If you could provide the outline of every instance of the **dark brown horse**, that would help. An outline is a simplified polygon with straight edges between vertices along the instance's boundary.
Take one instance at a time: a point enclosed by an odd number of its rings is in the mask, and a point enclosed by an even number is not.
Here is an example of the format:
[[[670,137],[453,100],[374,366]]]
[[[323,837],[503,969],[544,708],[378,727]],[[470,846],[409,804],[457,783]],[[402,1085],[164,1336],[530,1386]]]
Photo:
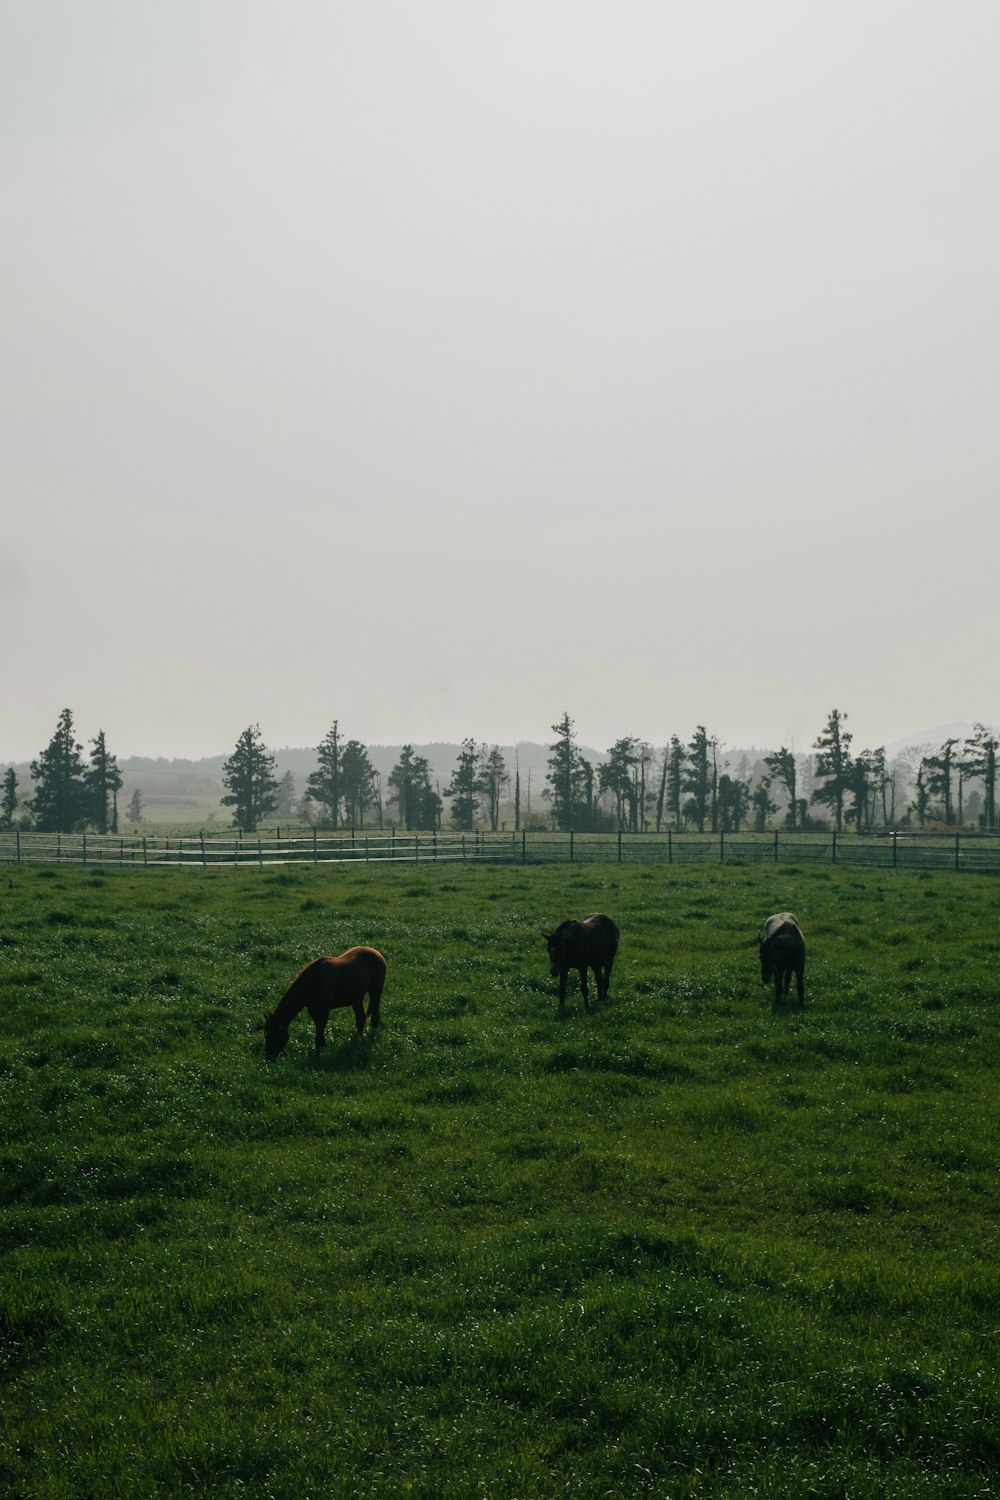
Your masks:
[[[307,965],[292,982],[274,1011],[265,1016],[263,1026],[267,1061],[272,1061],[278,1057],[288,1042],[290,1021],[306,1008],[315,1024],[315,1045],[317,1052],[326,1045],[325,1028],[331,1009],[353,1007],[358,1037],[363,1034],[366,1018],[374,1029],[380,1024],[380,1002],[386,975],[386,961],[376,949],[363,946],[351,948],[339,956],[319,958]],[[366,1013],[364,1001],[367,994],[370,999]]]
[[[593,969],[597,985],[597,998],[599,1002],[607,997],[613,962],[619,945],[619,930],[613,919],[602,913],[593,913],[581,920],[566,920],[550,933],[544,935],[548,947],[551,977],[559,977],[559,998],[560,1008],[565,1002],[569,969],[578,969],[585,1010],[589,1008],[587,970]]]
[[[765,922],[764,937],[759,943],[762,983],[766,985],[773,979],[776,1005],[787,997],[792,975],[796,977],[798,1004],[804,1004],[804,970],[806,954],[805,941],[797,920],[793,914],[784,912],[772,915]]]

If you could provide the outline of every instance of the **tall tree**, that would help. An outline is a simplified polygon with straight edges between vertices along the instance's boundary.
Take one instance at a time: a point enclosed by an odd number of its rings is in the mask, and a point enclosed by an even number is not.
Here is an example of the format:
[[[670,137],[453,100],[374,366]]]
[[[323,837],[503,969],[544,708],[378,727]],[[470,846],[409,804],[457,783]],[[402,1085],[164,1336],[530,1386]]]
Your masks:
[[[709,739],[705,726],[698,726],[686,750],[682,783],[683,791],[689,794],[689,800],[683,805],[684,816],[694,822],[698,832],[703,833],[712,810],[714,765],[712,748],[715,742]]]
[[[557,739],[548,747],[552,753],[547,762],[549,769],[547,776],[556,827],[564,831],[571,831],[588,825],[592,820],[593,788],[593,769],[578,750],[575,739],[574,722],[565,711],[560,721],[551,727]]]
[[[108,831],[117,834],[118,828],[117,794],[123,782],[116,758],[108,752],[104,730],[100,730],[93,742],[90,764],[84,774],[89,817],[98,832],[105,835]]]
[[[749,783],[739,776],[731,776],[725,772],[718,777],[718,816],[723,832],[739,832],[742,821],[746,816],[750,801]]]
[[[6,830],[12,829],[18,806],[18,784],[15,768],[11,765],[4,774],[2,785],[2,800],[0,800],[0,827]]]
[[[848,715],[835,708],[830,712],[826,726],[814,743],[814,747],[818,752],[815,763],[815,775],[823,781],[812,791],[812,800],[831,807],[834,814],[836,831],[842,831],[845,797],[850,787],[851,767],[850,744],[853,736],[844,727]]]
[[[680,830],[682,822],[682,808],[684,785],[684,769],[686,757],[685,749],[677,735],[672,735],[670,742],[668,756],[668,767],[666,785],[666,808],[668,816],[672,819],[675,830]]]
[[[483,744],[480,754],[477,786],[485,804],[486,812],[492,832],[496,832],[499,824],[500,805],[504,790],[510,785],[510,774],[501,750],[497,745],[488,748]]]
[[[617,741],[607,750],[607,759],[598,769],[598,783],[601,793],[613,796],[618,829],[633,832],[638,831],[638,797],[637,770],[639,762],[639,742],[636,736],[628,736]]]
[[[136,825],[140,824],[144,818],[144,812],[142,792],[140,788],[136,787],[132,794],[126,816],[128,821]]]
[[[451,810],[452,822],[457,829],[468,832],[474,828],[479,796],[479,772],[480,754],[474,739],[466,738],[462,743],[449,785],[444,788],[444,796],[451,799]]]
[[[763,761],[773,780],[780,783],[787,793],[789,801],[787,819],[789,829],[794,832],[797,827],[797,771],[795,753],[783,745],[775,752],[765,757]]]
[[[291,770],[286,770],[278,784],[275,809],[277,817],[286,822],[291,821],[295,811],[295,781]]]
[[[263,744],[259,725],[251,725],[240,735],[232,755],[223,762],[222,779],[229,792],[221,798],[222,804],[233,808],[236,823],[243,833],[255,833],[261,819],[276,808],[278,784],[274,775],[275,761]]]
[[[352,827],[364,826],[366,809],[374,805],[375,799],[375,772],[365,746],[356,739],[351,739],[344,745],[341,760],[341,776],[342,796],[345,818]]]
[[[879,758],[884,771],[884,749],[875,752],[865,749],[854,758],[848,771],[848,783],[853,799],[853,803],[849,816],[854,823],[856,832],[862,833],[871,827],[874,802],[879,792]]]
[[[974,732],[966,744],[966,758],[973,768],[973,774],[981,778],[983,782],[984,796],[983,827],[990,833],[996,827],[996,811],[997,755],[1000,744],[996,732],[980,723],[974,725]]]
[[[399,759],[388,777],[388,787],[395,795],[399,810],[399,820],[406,829],[435,829],[439,824],[442,800],[430,783],[430,766],[426,757],[414,755],[412,744],[402,746]]]
[[[82,757],[83,745],[75,740],[71,709],[61,711],[56,730],[48,746],[30,766],[31,778],[35,784],[34,813],[37,829],[47,832],[70,832],[86,819],[88,809]]]
[[[949,738],[940,747],[937,754],[926,757],[923,763],[925,785],[930,800],[937,796],[940,800],[940,808],[944,822],[950,826],[954,821],[953,793],[952,788],[956,765],[955,747],[958,742],[957,738]]]
[[[759,833],[765,832],[769,815],[777,811],[777,806],[770,798],[771,779],[764,775],[758,781],[751,796],[751,803],[754,813],[754,823],[755,831]]]
[[[317,750],[318,769],[311,773],[307,780],[307,795],[326,808],[328,821],[335,830],[338,826],[343,789],[342,782],[342,751],[339,730],[339,721],[335,720]]]

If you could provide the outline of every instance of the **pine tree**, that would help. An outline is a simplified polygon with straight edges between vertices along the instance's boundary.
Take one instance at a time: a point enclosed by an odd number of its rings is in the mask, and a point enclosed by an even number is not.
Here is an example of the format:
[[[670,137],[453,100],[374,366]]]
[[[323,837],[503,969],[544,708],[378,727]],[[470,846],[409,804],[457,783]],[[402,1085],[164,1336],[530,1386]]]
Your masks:
[[[274,809],[277,799],[278,784],[274,774],[274,757],[268,753],[263,743],[259,725],[251,725],[240,735],[231,757],[223,763],[222,781],[229,791],[221,800],[223,805],[233,807],[236,824],[244,834],[255,832],[261,819]]]
[[[342,797],[345,819],[352,827],[364,826],[366,808],[374,805],[376,798],[376,775],[365,746],[355,739],[351,739],[344,745],[341,757],[341,775]]]
[[[109,831],[116,834],[118,830],[117,795],[123,781],[116,757],[108,753],[104,731],[100,730],[92,743],[91,763],[84,774],[89,816],[98,833],[105,834]]]
[[[16,773],[14,767],[10,766],[4,774],[2,786],[2,800],[0,800],[0,827],[6,830],[12,829],[18,805],[18,785]]]
[[[454,827],[463,831],[473,831],[478,806],[480,753],[473,738],[466,738],[462,743],[450,783],[444,790],[444,796],[451,799],[451,817]]]
[[[811,800],[830,806],[834,812],[836,832],[842,831],[844,799],[851,782],[851,767],[850,744],[853,736],[844,728],[847,716],[834,708],[830,713],[826,726],[814,744],[816,750],[815,775],[824,780],[813,791]]]
[[[31,762],[31,777],[35,784],[34,812],[37,829],[47,832],[70,832],[87,817],[87,795],[82,757],[83,745],[74,739],[72,712],[67,708],[60,715],[57,728],[49,744],[36,761]]]
[[[334,830],[338,827],[341,801],[343,793],[341,740],[339,734],[339,721],[335,720],[317,750],[318,768],[309,775],[307,782],[307,795],[315,802],[327,808],[327,818]]]
[[[486,805],[486,812],[492,832],[497,832],[501,800],[505,788],[510,785],[509,771],[499,746],[493,746],[488,749],[484,743],[480,753],[477,787]]]
[[[553,809],[553,819],[558,829],[565,831],[591,826],[593,821],[593,768],[576,747],[573,721],[565,711],[562,719],[551,728],[557,737],[555,743],[548,747],[552,753],[547,762],[549,769],[547,776]]]
[[[713,798],[713,748],[715,741],[708,738],[705,726],[697,726],[695,733],[687,748],[685,759],[686,767],[682,776],[682,789],[691,795],[683,809],[684,815],[694,821],[699,833],[703,833],[712,808]]]
[[[794,752],[783,746],[774,753],[765,757],[764,762],[773,779],[781,783],[787,792],[789,801],[787,819],[788,828],[794,832],[797,826],[797,770]]]

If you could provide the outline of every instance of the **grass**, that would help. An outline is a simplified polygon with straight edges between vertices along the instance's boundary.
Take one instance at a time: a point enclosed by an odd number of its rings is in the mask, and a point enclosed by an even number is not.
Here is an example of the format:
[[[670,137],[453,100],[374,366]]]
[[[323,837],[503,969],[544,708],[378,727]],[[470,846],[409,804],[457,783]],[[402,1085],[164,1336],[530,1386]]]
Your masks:
[[[999,1461],[996,1075],[1000,1064],[998,885],[989,878],[730,866],[701,869],[374,867],[158,871],[22,868],[0,894],[0,1230],[2,1234],[0,1492],[16,1497],[603,1496],[987,1496]],[[333,1013],[328,1051],[316,1059],[303,1015],[281,1060],[268,1067],[256,1024],[305,961],[356,942],[378,945],[390,964],[380,1037],[355,1041],[350,1012]],[[560,1016],[540,934],[562,917],[606,908],[624,933],[608,1003],[585,1015],[577,993]],[[774,1008],[757,970],[754,937],[763,915],[787,907],[799,914],[810,946],[806,1007]]]

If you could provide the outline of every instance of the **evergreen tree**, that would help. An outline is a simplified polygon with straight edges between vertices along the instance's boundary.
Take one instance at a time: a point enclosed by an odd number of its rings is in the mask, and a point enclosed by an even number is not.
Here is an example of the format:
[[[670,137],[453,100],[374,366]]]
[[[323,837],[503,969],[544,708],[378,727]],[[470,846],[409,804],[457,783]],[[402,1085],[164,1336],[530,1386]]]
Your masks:
[[[137,787],[133,792],[127,813],[127,820],[136,825],[140,824],[143,820],[144,816],[143,800],[141,790]]]
[[[764,762],[773,779],[781,783],[788,794],[789,804],[787,818],[788,827],[794,832],[797,827],[797,770],[794,752],[783,746],[774,753],[765,757]]]
[[[117,795],[123,781],[116,758],[107,751],[105,732],[101,729],[93,741],[90,765],[84,774],[89,816],[98,833],[118,833]]]
[[[471,831],[474,827],[478,807],[480,754],[474,739],[468,738],[463,741],[452,776],[451,783],[444,789],[444,796],[451,799],[451,816],[454,827],[463,831]]]
[[[2,785],[2,800],[0,800],[0,826],[7,831],[13,828],[18,805],[18,785],[16,773],[14,767],[10,766],[4,774]]]
[[[274,758],[265,748],[258,725],[251,725],[240,735],[231,757],[223,763],[222,781],[229,791],[221,800],[223,805],[233,807],[236,824],[244,834],[255,832],[261,819],[274,810],[277,800],[278,783],[274,775]]]
[[[494,745],[488,749],[484,743],[480,755],[478,777],[478,789],[484,801],[491,831],[497,832],[501,800],[504,791],[510,784],[509,770],[499,747]]]
[[[548,747],[552,753],[547,762],[549,769],[547,776],[553,809],[553,819],[558,829],[568,831],[593,825],[593,769],[576,747],[573,721],[566,711],[561,720],[550,728],[557,737],[555,743]]]
[[[317,750],[318,768],[309,775],[307,782],[307,795],[315,802],[327,808],[327,819],[334,829],[338,827],[341,801],[343,793],[341,740],[339,734],[339,722],[335,720]]]
[[[31,762],[31,777],[35,784],[34,803],[35,822],[38,830],[48,832],[70,832],[86,819],[88,808],[82,756],[83,745],[74,739],[72,712],[67,708],[62,711],[52,740],[36,761]]]
[[[710,740],[704,726],[697,726],[695,733],[687,748],[685,756],[685,766],[682,776],[682,790],[690,794],[689,799],[683,809],[684,816],[694,822],[699,833],[703,833],[712,809],[714,759],[713,754],[714,740]]]
[[[684,786],[684,768],[686,756],[684,747],[677,735],[672,735],[670,742],[668,756],[668,765],[666,781],[666,809],[668,816],[672,819],[675,830],[680,830],[682,823],[682,805]]]
[[[771,781],[767,776],[760,778],[751,796],[751,803],[754,813],[754,824],[755,832],[762,833],[766,831],[768,816],[777,811],[777,806],[771,799],[770,795]]]
[[[993,831],[996,825],[997,752],[1000,746],[996,733],[981,723],[976,723],[972,737],[966,743],[966,763],[970,768],[970,774],[982,779],[984,790],[983,826],[987,832]]]
[[[280,820],[287,822],[293,819],[295,812],[295,781],[291,770],[286,770],[278,784],[275,809],[276,815]]]
[[[742,822],[746,816],[750,802],[750,794],[749,783],[742,777],[723,773],[718,779],[718,816],[722,831],[738,833]]]
[[[609,794],[614,797],[617,826],[619,830],[638,832],[639,795],[637,773],[640,758],[639,741],[634,735],[617,740],[607,751],[608,758],[598,769],[598,784],[602,794]]]
[[[345,820],[353,827],[364,826],[366,808],[374,805],[376,775],[365,746],[355,739],[351,739],[344,745],[341,760],[341,776],[342,796]]]
[[[430,781],[430,766],[426,757],[414,755],[412,745],[407,744],[402,747],[399,759],[389,775],[388,785],[398,805],[400,821],[406,829],[434,829],[438,826],[442,804]]]
[[[812,800],[830,806],[834,812],[836,832],[842,831],[844,799],[851,783],[851,766],[850,745],[852,736],[844,727],[847,715],[834,708],[828,718],[827,724],[813,746],[818,752],[815,765],[815,775],[823,779],[822,784],[813,789]]]
[[[949,825],[955,822],[952,791],[952,779],[956,769],[956,759],[954,748],[959,741],[955,738],[949,738],[941,746],[936,756],[927,756],[923,763],[925,787],[929,798],[940,797],[940,808],[944,822]]]

